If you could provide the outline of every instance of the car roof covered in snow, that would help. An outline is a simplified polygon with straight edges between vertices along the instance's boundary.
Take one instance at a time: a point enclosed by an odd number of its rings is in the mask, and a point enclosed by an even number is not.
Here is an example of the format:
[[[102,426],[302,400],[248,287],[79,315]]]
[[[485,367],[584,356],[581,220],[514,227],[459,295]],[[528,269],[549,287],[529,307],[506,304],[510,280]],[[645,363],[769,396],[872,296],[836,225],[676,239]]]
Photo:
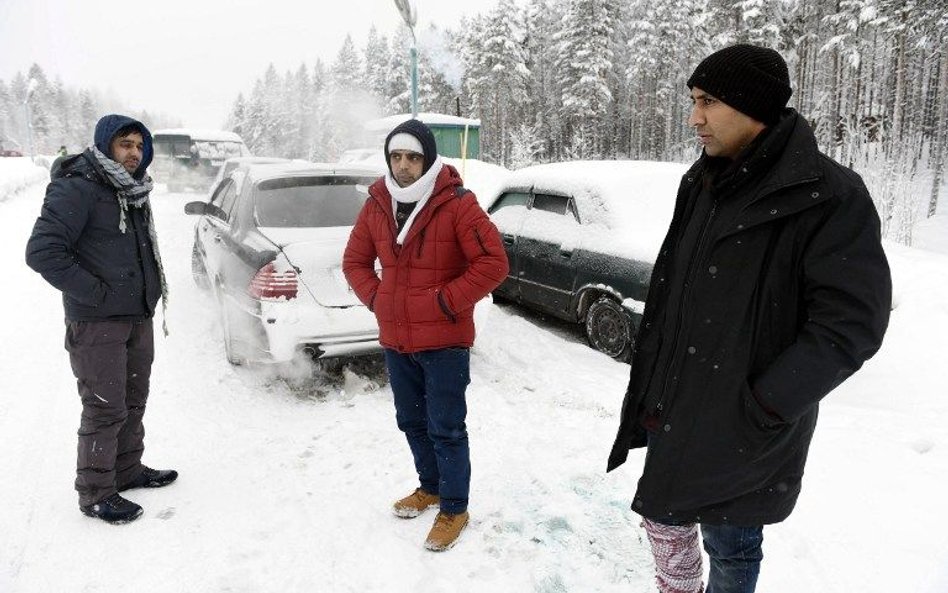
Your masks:
[[[531,166],[511,172],[492,202],[503,193],[517,191],[573,196],[583,225],[604,226],[600,244],[602,250],[635,259],[654,259],[670,224],[678,188],[682,177],[690,166],[679,163],[648,161],[578,161]]]
[[[385,172],[376,167],[347,163],[316,163],[300,161],[289,161],[280,163],[266,164],[252,164],[243,166],[247,172],[248,178],[254,182],[270,179],[285,177],[295,177],[329,175],[379,177]]]
[[[238,142],[243,142],[239,135],[235,133],[221,130],[197,129],[183,128],[166,129],[156,130],[152,132],[153,137],[163,135],[188,135],[192,140],[199,141]]]
[[[290,159],[279,157],[240,156],[242,157],[231,157],[226,159],[225,163],[231,164],[232,163],[237,165],[252,164],[265,164],[289,162]]]

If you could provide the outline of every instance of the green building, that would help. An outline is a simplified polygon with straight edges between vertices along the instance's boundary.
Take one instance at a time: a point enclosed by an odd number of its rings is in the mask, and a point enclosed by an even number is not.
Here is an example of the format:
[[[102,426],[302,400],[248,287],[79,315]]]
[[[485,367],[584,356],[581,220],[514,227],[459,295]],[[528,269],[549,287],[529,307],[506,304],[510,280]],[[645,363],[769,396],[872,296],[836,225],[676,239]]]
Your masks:
[[[436,140],[439,154],[446,157],[480,159],[480,120],[435,113],[419,113],[417,118],[431,128]],[[368,133],[370,143],[380,146],[390,131],[399,124],[411,118],[411,114],[399,114],[367,122],[365,128]],[[467,150],[465,155],[463,150],[465,135],[467,139]]]

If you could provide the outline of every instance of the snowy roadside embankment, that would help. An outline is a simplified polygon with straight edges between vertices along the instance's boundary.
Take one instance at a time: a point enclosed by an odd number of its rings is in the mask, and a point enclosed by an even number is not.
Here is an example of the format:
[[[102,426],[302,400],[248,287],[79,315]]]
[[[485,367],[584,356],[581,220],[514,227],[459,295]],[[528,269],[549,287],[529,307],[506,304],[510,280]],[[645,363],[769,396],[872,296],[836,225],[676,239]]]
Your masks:
[[[948,253],[948,214],[936,214],[935,216],[918,221],[915,226],[913,232],[913,247],[944,253]],[[948,185],[946,185],[946,190],[945,194],[948,195]]]
[[[0,159],[0,201],[4,201],[14,194],[36,183],[48,181],[49,177],[49,170],[39,165],[35,165],[29,157],[9,157]]]

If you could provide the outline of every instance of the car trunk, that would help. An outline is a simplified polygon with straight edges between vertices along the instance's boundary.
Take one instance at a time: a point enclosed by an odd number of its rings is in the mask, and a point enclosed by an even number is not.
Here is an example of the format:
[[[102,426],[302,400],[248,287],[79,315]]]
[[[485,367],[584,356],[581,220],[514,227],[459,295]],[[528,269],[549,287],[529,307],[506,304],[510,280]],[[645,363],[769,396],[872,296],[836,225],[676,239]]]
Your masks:
[[[297,270],[299,282],[313,297],[319,304],[329,307],[347,307],[361,304],[346,282],[341,268],[343,252],[352,227],[300,228],[288,228],[266,227],[257,230],[279,247],[289,261]]]

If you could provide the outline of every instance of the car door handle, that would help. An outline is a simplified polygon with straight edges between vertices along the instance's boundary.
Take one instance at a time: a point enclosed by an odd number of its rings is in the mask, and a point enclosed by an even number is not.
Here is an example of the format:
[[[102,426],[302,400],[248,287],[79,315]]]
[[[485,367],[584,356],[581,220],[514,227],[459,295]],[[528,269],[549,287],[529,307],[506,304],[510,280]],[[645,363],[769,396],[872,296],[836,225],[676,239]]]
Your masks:
[[[505,234],[502,237],[503,243],[506,245],[513,245],[515,240],[513,236]]]

